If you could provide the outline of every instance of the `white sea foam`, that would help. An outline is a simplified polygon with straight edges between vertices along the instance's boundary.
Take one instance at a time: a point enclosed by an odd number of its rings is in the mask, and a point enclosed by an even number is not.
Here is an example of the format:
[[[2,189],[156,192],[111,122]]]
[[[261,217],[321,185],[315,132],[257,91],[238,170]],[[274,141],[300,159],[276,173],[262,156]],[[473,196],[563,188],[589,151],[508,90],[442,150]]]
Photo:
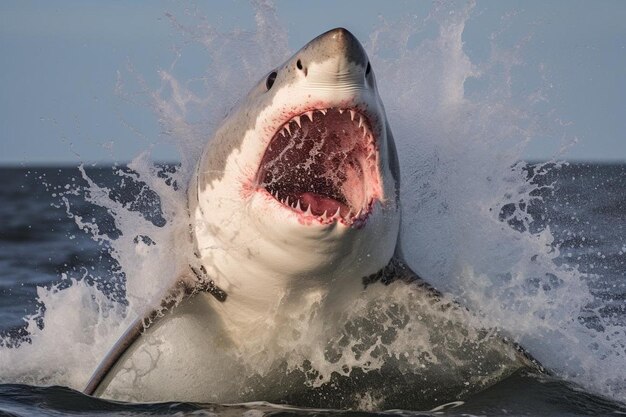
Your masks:
[[[559,254],[549,228],[532,232],[528,205],[539,197],[520,160],[528,142],[551,131],[553,121],[532,111],[538,97],[546,96],[541,88],[522,97],[512,97],[513,68],[524,59],[518,49],[510,51],[495,47],[486,63],[473,63],[463,49],[462,33],[472,14],[472,6],[458,8],[435,5],[427,20],[382,23],[366,43],[398,148],[402,165],[403,250],[412,267],[433,285],[451,294],[478,314],[467,319],[476,321],[477,326],[496,327],[524,346],[547,367],[589,389],[624,401],[626,394],[624,375],[624,326],[606,324],[602,330],[589,329],[577,319],[593,299],[583,276],[575,268],[554,263]],[[163,129],[179,148],[182,165],[176,173],[159,177],[147,154],[139,156],[131,165],[135,177],[159,195],[166,226],[156,226],[131,207],[112,200],[107,190],[90,181],[88,199],[110,211],[123,235],[112,240],[95,233],[98,224],[75,215],[77,224],[111,245],[112,253],[125,275],[126,304],[117,304],[76,276],[67,289],[39,289],[39,300],[45,307],[42,329],[35,324],[37,317],[28,318],[31,343],[0,349],[0,373],[2,382],[24,382],[32,384],[61,384],[81,389],[102,356],[134,317],[146,311],[152,300],[168,287],[190,254],[185,242],[185,187],[172,187],[171,182],[186,184],[204,143],[226,112],[256,79],[288,55],[286,30],[269,6],[256,4],[257,32],[220,33],[202,21],[196,26],[183,25],[170,15],[176,29],[204,47],[212,60],[201,83],[187,82],[176,76],[176,65],[161,71],[161,86],[144,87]],[[291,352],[294,364],[308,357],[315,369],[344,373],[347,366],[374,367],[381,365],[356,353],[362,348],[371,354],[380,341],[366,348],[356,339],[340,346],[341,358],[330,364],[324,346],[315,344],[315,335],[329,335],[329,327],[316,321],[292,323],[292,330],[297,336],[281,352]],[[392,343],[383,343],[394,357],[406,356],[403,366],[419,367],[438,358],[432,341],[398,327]],[[413,306],[408,294],[395,288],[384,300],[404,308]],[[375,300],[355,300],[347,321],[370,309]],[[439,33],[412,46],[409,40],[421,37],[424,27],[435,25]],[[513,227],[501,216],[501,208],[512,204]],[[467,94],[467,82],[475,78],[486,86]],[[336,328],[338,340],[345,328]],[[372,398],[362,398],[369,403],[377,402]]]

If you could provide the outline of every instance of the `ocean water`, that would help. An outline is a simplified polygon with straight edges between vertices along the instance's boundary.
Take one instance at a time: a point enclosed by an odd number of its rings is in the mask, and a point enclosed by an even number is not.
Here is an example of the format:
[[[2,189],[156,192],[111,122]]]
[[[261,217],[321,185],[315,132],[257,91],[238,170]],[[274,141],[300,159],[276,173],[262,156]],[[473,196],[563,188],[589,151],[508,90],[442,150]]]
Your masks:
[[[71,333],[83,330],[88,337],[90,321],[84,317],[74,324],[70,315],[85,315],[75,307],[92,308],[84,299],[79,306],[73,295],[55,301],[55,297],[73,287],[81,288],[76,279],[100,289],[116,302],[128,304],[121,283],[124,279],[111,247],[80,229],[74,218],[77,214],[99,225],[98,233],[116,238],[120,234],[110,213],[87,199],[76,190],[90,190],[82,176],[87,175],[102,187],[108,187],[112,200],[131,202],[145,184],[124,182],[118,171],[129,169],[118,167],[87,167],[83,175],[77,167],[0,168],[3,223],[0,228],[0,331],[2,335],[0,401],[0,413],[11,415],[206,415],[241,415],[252,412],[256,415],[341,415],[347,411],[320,408],[315,410],[261,403],[233,405],[177,403],[149,404],[124,403],[91,398],[63,385],[75,384],[72,374],[77,371],[83,381],[89,372],[89,364],[83,364],[80,357],[58,359],[64,354],[56,348],[64,349],[83,338]],[[583,275],[593,299],[574,319],[591,335],[606,335],[608,325],[623,330],[626,320],[624,297],[626,293],[626,244],[624,237],[626,210],[626,164],[599,164],[577,163],[550,168],[538,183],[539,187],[552,184],[550,188],[538,188],[543,200],[528,210],[538,221],[532,227],[551,230],[554,238],[550,245],[560,253],[555,262],[575,266]],[[404,404],[404,411],[391,411],[384,415],[606,415],[626,412],[621,390],[624,376],[619,369],[603,383],[615,386],[601,393],[595,385],[585,386],[587,374],[567,375],[567,368],[549,368],[550,375],[519,371],[481,392],[468,396],[461,395],[456,402],[434,405],[427,409],[412,409]],[[135,208],[159,226],[165,223],[154,193]],[[504,205],[499,215],[502,223],[521,230],[524,226],[510,217],[512,208]],[[590,366],[602,366],[603,358],[593,349],[586,349]],[[85,347],[99,351],[88,339],[82,348],[71,348],[79,355]],[[528,176],[544,164],[534,164],[527,167]],[[614,354],[619,357],[624,352],[617,347]],[[32,362],[28,364],[7,361],[7,359]],[[53,329],[52,335],[45,335],[47,326]],[[72,309],[69,313],[62,308],[65,303]],[[612,340],[619,343],[625,339],[620,336]],[[71,370],[72,365],[88,368]],[[625,364],[617,359],[615,367]],[[162,171],[175,171],[172,166]],[[416,384],[415,392],[423,388]],[[66,204],[72,205],[69,213]]]
[[[538,74],[535,85],[516,86],[516,73],[523,64],[523,45],[500,46],[495,28],[493,54],[484,61],[473,61],[464,49],[462,36],[466,22],[472,17],[472,5],[436,4],[425,21],[382,22],[365,42],[400,154],[403,210],[402,249],[412,267],[431,284],[472,312],[470,325],[487,330],[487,341],[504,337],[520,345],[547,369],[545,375],[523,370],[488,383],[470,371],[458,376],[458,385],[465,387],[452,393],[429,380],[419,381],[412,377],[456,349],[464,339],[445,339],[442,345],[405,330],[416,320],[409,288],[396,287],[382,298],[347,304],[347,324],[365,316],[369,330],[393,333],[391,340],[373,340],[360,332],[339,334],[351,343],[337,346],[341,361],[311,360],[310,366],[327,375],[337,375],[356,387],[365,380],[388,397],[364,398],[352,412],[342,410],[342,393],[322,397],[309,409],[260,402],[241,404],[137,404],[93,399],[79,393],[101,358],[135,316],[142,314],[174,278],[173,265],[183,256],[173,237],[185,228],[185,187],[204,144],[229,108],[259,77],[290,54],[286,31],[270,6],[255,3],[257,31],[220,32],[200,18],[195,24],[168,16],[187,37],[185,45],[193,44],[209,56],[204,78],[189,80],[175,70],[185,64],[180,55],[169,70],[160,70],[160,85],[150,86],[133,71],[121,74],[118,90],[135,92],[130,101],[151,107],[164,133],[178,149],[180,164],[165,166],[152,163],[148,149],[126,166],[22,167],[0,168],[0,212],[0,413],[11,415],[278,415],[301,414],[330,415],[379,413],[400,415],[612,415],[626,412],[626,164],[566,163],[566,153],[542,163],[522,163],[527,144],[545,137],[568,137],[562,123],[551,114],[548,80]],[[377,353],[382,350],[391,358],[409,358],[390,374]],[[316,346],[294,343],[285,348],[299,359]],[[271,382],[256,379],[267,395],[252,400],[266,401],[272,397]],[[312,319],[310,341],[327,334]],[[304,397],[316,387],[303,384]],[[376,305],[373,318],[362,312]],[[382,331],[375,326],[380,318],[386,319]],[[470,342],[482,342],[480,336],[468,335]],[[250,377],[265,370],[252,367]],[[447,391],[440,398],[432,391]],[[206,381],[217,386],[225,381]]]

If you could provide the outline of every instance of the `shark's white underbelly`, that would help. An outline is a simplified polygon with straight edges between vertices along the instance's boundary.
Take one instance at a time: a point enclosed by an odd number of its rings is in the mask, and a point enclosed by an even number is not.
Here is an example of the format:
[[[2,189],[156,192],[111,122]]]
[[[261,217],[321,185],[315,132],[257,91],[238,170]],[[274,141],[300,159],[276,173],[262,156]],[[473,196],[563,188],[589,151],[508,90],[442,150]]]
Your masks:
[[[290,382],[289,370],[279,367],[293,349],[308,351],[307,360],[324,375],[330,371],[341,373],[341,361],[335,362],[332,352],[341,354],[349,362],[349,356],[368,358],[376,363],[376,346],[389,351],[389,364],[403,362],[395,366],[419,387],[425,380],[436,381],[435,385],[454,391],[462,390],[468,380],[474,388],[486,386],[521,367],[532,366],[514,347],[469,325],[471,315],[464,309],[436,299],[428,289],[397,282],[389,286],[374,283],[358,296],[354,294],[335,297],[333,291],[328,292],[320,305],[312,295],[307,302],[303,298],[297,309],[290,311],[289,318],[266,323],[258,321],[245,332],[233,334],[220,316],[219,304],[207,294],[200,294],[176,308],[158,321],[128,349],[100,386],[97,395],[119,400],[138,401],[181,401],[227,403],[258,400],[281,401],[282,395],[312,389],[311,385],[295,379]],[[374,389],[377,384],[361,381],[363,392]],[[296,331],[301,332],[296,339],[290,340]],[[374,341],[371,347],[366,346],[370,338]],[[316,316],[310,317],[311,311],[318,311]],[[301,317],[300,326],[294,321]]]

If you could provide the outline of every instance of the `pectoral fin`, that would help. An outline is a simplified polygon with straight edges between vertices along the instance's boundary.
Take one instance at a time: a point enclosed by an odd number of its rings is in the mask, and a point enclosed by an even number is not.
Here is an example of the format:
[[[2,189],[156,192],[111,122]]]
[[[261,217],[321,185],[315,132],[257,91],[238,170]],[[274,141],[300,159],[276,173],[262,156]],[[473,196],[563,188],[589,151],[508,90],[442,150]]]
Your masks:
[[[386,286],[394,282],[399,281],[425,289],[435,298],[440,299],[442,298],[442,294],[437,290],[425,281],[416,273],[398,256],[394,256],[387,265],[387,266],[376,273],[362,279],[365,287],[379,281]]]
[[[162,297],[157,307],[144,316],[135,319],[105,356],[92,375],[83,391],[86,395],[94,395],[105,378],[118,361],[148,327],[163,317],[164,313],[174,308],[186,300],[201,292],[208,292],[221,302],[226,300],[227,294],[214,283],[207,275],[203,266],[197,268],[190,265],[191,280],[187,276],[178,280],[174,286]]]

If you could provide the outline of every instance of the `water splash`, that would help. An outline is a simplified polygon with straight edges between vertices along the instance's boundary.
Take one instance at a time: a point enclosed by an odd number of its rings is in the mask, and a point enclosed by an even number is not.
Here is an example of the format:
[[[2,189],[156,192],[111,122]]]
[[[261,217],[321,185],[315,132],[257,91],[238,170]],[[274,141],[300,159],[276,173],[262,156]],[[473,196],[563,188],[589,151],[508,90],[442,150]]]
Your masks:
[[[553,131],[556,120],[539,117],[534,109],[538,97],[546,96],[541,87],[520,100],[512,97],[513,69],[523,61],[519,51],[505,51],[493,45],[491,58],[482,65],[473,64],[463,49],[462,34],[472,12],[472,4],[460,10],[437,4],[422,25],[409,22],[384,26],[374,33],[370,45],[382,95],[401,155],[403,216],[402,239],[403,249],[413,268],[437,287],[454,293],[462,303],[481,313],[486,322],[505,331],[557,374],[569,378],[594,391],[624,399],[626,380],[614,370],[623,367],[625,327],[609,325],[601,333],[590,329],[579,319],[594,300],[584,275],[575,268],[558,261],[560,253],[549,227],[537,227],[538,220],[531,215],[533,207],[542,203],[540,177],[560,164],[552,162],[531,169],[520,160],[529,141]],[[436,22],[440,34],[412,48],[407,42],[432,21]],[[466,86],[472,79],[480,79],[487,88],[466,94]],[[398,55],[392,59],[379,58],[381,49],[393,48]],[[397,46],[397,37],[405,41]],[[414,78],[407,82],[407,74]]]

